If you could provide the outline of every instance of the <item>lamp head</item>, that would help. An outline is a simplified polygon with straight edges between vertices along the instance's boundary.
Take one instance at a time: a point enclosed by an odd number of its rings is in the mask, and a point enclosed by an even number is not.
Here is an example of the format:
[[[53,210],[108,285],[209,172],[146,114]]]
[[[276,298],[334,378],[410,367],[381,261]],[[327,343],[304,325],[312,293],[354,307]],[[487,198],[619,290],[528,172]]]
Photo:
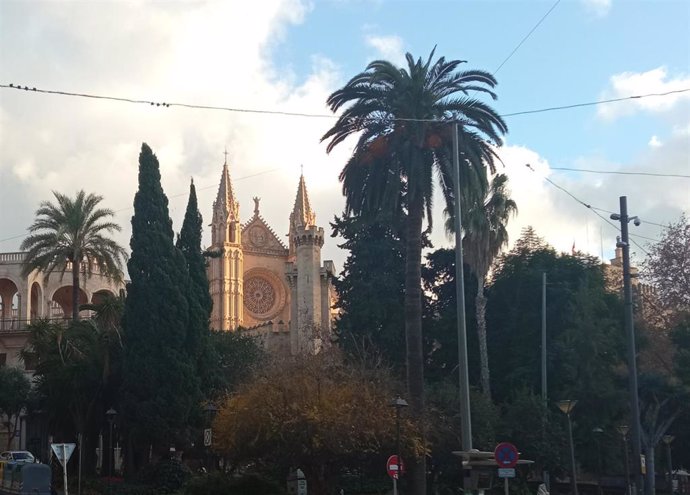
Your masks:
[[[614,213],[613,212],[610,216],[610,219],[615,220],[620,220],[620,214]]]
[[[637,216],[633,216],[635,217],[632,217],[634,225],[636,226],[640,226],[641,225],[641,221]]]
[[[395,408],[398,409],[406,407],[409,405],[406,400],[402,399],[399,395],[396,398],[391,401],[390,406]]]
[[[672,435],[664,435],[662,438],[663,442],[668,445],[673,441],[675,437]]]
[[[117,411],[113,408],[111,407],[110,409],[106,411],[106,417],[109,421],[113,421],[114,419],[117,415]]]
[[[630,427],[626,425],[621,425],[617,426],[617,428],[618,432],[624,437],[626,437],[628,432],[629,432]]]

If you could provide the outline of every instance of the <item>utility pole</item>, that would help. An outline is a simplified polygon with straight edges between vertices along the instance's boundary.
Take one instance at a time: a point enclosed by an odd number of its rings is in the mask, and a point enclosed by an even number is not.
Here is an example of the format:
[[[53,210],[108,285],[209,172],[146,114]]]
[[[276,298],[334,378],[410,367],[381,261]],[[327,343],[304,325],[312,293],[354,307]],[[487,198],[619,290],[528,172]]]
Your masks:
[[[463,265],[461,208],[458,129],[458,125],[456,121],[453,125],[453,140],[454,192],[456,207],[454,224],[455,228],[456,297],[457,303],[458,347],[459,361],[458,365],[459,371],[459,384],[462,442],[462,450],[466,452],[472,449],[472,437],[469,390],[466,323],[464,289],[464,269]]]
[[[623,261],[624,322],[627,338],[627,352],[631,417],[631,443],[633,455],[632,476],[635,481],[635,489],[638,494],[644,493],[644,487],[641,469],[642,456],[641,445],[640,419],[636,357],[636,353],[631,280],[628,224],[631,219],[637,227],[641,222],[637,216],[629,217],[627,207],[627,196],[620,196],[620,214],[611,214],[611,219],[620,221],[621,227],[621,237],[616,246],[622,248]]]
[[[541,325],[541,393],[543,402],[546,407],[548,405],[547,388],[547,362],[546,339],[546,272],[542,272],[542,311],[541,318],[542,316]]]

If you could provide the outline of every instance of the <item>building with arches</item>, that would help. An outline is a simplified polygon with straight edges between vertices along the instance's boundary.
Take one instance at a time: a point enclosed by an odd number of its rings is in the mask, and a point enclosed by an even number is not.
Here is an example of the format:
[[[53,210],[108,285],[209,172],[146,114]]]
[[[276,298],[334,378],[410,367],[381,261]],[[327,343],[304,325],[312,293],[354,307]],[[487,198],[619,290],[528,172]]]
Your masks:
[[[24,346],[28,336],[26,329],[27,324],[38,319],[64,320],[71,317],[72,303],[71,267],[64,276],[59,272],[53,272],[50,276],[35,271],[26,276],[22,275],[23,262],[26,253],[22,252],[0,253],[0,365],[24,367],[19,358],[19,353]],[[84,276],[80,283],[80,304],[97,303],[106,295],[114,296],[124,289],[124,284],[115,282],[112,278],[100,274],[98,267],[94,265],[92,277]]]

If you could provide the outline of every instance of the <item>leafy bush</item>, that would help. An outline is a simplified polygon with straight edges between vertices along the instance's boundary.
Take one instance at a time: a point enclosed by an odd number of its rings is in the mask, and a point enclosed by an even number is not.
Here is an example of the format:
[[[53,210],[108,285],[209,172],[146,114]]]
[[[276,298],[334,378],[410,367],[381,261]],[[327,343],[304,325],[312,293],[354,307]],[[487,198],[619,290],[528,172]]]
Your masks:
[[[161,495],[174,493],[180,489],[191,476],[191,472],[189,468],[176,459],[165,459],[147,467],[142,471],[139,477],[141,482],[155,489],[155,493]]]
[[[281,495],[285,493],[284,489],[274,482],[260,477],[256,475],[247,475],[240,478],[233,478],[221,472],[201,475],[191,479],[185,486],[184,491],[184,495]]]

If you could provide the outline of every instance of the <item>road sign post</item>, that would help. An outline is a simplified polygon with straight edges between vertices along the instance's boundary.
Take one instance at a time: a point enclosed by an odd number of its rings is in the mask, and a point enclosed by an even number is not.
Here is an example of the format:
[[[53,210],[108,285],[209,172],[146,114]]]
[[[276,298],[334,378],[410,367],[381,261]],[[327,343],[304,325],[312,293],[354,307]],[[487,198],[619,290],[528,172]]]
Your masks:
[[[517,449],[513,444],[506,442],[502,442],[497,445],[494,451],[494,458],[499,467],[498,471],[498,475],[504,479],[504,495],[509,495],[509,478],[515,477],[515,471],[514,467],[517,465],[519,458],[519,453]]]
[[[401,458],[398,457],[398,455],[391,455],[388,459],[386,463],[386,468],[388,475],[392,478],[393,482],[393,494],[398,495],[397,486],[397,481],[399,477],[404,471],[404,464]]]
[[[62,466],[63,467],[64,489],[64,495],[68,495],[68,487],[67,468],[67,464],[71,456],[75,449],[76,444],[73,443],[67,444],[61,443],[63,444],[51,444],[51,449]]]

